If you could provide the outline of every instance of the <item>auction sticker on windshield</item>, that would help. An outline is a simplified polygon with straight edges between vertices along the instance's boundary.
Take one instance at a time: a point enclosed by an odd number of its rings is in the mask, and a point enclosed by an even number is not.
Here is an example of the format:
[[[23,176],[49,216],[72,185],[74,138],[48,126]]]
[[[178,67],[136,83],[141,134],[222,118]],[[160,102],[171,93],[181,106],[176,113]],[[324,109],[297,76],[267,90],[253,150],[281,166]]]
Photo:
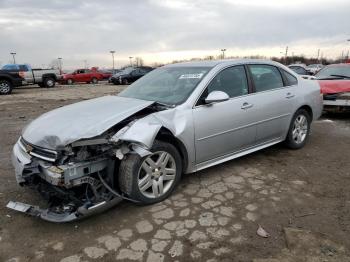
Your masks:
[[[184,74],[179,77],[179,79],[198,79],[202,78],[203,74],[204,73],[201,73],[197,74]]]

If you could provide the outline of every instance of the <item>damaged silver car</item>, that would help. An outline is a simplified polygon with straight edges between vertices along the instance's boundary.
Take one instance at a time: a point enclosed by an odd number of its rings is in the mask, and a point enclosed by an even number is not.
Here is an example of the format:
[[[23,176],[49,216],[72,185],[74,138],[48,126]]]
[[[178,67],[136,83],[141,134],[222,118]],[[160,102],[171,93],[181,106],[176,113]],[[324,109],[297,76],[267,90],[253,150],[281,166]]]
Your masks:
[[[65,222],[79,219],[114,206],[123,199],[142,204],[150,204],[162,201],[170,195],[180,180],[181,174],[194,172],[284,141],[291,148],[297,149],[303,147],[309,137],[311,121],[319,117],[322,110],[322,96],[317,82],[302,79],[288,68],[275,62],[260,60],[226,60],[184,63],[168,65],[155,70],[138,80],[116,96],[106,96],[81,102],[56,109],[41,116],[27,126],[13,149],[12,159],[18,184],[37,190],[47,201],[48,206],[44,208],[18,202],[9,202],[7,207],[54,222]]]

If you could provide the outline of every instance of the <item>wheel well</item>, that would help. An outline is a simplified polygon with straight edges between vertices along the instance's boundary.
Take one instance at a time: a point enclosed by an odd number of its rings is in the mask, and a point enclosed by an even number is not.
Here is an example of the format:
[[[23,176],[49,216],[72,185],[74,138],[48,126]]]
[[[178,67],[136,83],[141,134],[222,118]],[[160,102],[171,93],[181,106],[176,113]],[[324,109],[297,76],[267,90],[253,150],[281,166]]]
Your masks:
[[[159,130],[159,131],[155,139],[165,142],[169,143],[176,147],[176,148],[180,154],[182,161],[183,166],[182,168],[184,172],[187,168],[188,164],[188,154],[186,148],[182,142],[177,138],[167,129],[163,127]]]
[[[56,80],[56,75],[54,74],[46,74],[42,76],[42,78],[43,80],[47,78],[54,78],[52,79]]]
[[[7,77],[0,77],[0,80],[4,80],[9,81],[12,85],[13,83],[12,79],[11,79]]]
[[[311,107],[307,105],[305,105],[301,107],[297,110],[302,109],[306,110],[309,114],[310,118],[311,116],[311,122],[313,119],[313,112]]]

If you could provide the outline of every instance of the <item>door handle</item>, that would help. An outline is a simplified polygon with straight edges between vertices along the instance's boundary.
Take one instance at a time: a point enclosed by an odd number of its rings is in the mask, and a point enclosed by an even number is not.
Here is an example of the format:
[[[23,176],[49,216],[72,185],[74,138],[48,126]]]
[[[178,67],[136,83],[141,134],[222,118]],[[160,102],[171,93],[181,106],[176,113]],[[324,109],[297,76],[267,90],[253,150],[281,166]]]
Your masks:
[[[243,110],[248,109],[254,106],[252,105],[254,104],[250,104],[246,102],[245,101],[241,107],[241,109],[245,109]]]
[[[295,95],[289,92],[286,94],[286,98],[289,99],[294,97]]]

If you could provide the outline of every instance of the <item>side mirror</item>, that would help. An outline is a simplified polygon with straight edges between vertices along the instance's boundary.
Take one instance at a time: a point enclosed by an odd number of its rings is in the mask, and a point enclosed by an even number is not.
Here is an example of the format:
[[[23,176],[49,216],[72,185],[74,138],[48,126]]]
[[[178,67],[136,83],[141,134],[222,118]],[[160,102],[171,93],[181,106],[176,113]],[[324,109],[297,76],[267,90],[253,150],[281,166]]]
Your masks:
[[[205,99],[205,103],[208,104],[219,102],[221,102],[229,100],[229,98],[228,94],[222,91],[212,91]]]

